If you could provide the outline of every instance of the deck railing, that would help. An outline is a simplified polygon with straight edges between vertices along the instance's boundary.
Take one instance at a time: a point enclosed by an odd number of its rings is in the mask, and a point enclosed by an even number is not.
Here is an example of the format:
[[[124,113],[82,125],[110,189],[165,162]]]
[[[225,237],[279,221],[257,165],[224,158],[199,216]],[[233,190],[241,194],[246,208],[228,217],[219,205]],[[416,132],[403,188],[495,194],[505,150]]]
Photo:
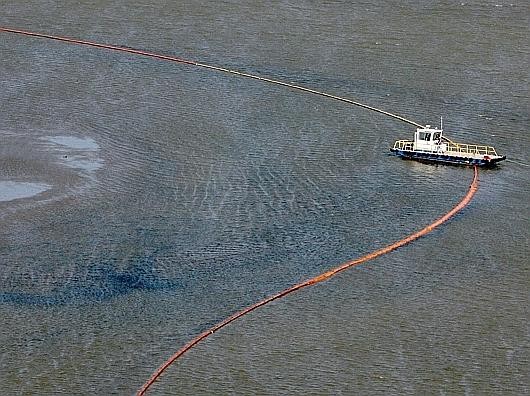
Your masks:
[[[450,152],[468,154],[484,155],[497,156],[496,150],[491,146],[480,145],[457,143],[452,143],[447,144],[445,151]]]

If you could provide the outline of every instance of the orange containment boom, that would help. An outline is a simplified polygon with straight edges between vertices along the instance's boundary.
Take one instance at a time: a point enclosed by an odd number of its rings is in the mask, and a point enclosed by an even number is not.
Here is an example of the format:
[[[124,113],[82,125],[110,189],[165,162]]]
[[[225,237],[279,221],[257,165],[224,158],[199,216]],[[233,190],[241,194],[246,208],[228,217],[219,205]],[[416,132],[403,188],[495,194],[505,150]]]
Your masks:
[[[395,250],[421,237],[426,235],[448,220],[468,205],[478,189],[478,169],[475,165],[473,179],[468,191],[461,201],[448,212],[432,223],[420,230],[392,244],[356,259],[344,263],[337,267],[317,276],[295,285],[246,308],[234,314],[195,337],[176,352],[160,366],[137,392],[138,396],[144,395],[153,384],[168,367],[175,361],[200,342],[217,331],[231,323],[237,319],[253,311],[258,308],[298,290],[324,281],[345,270],[359,265]]]

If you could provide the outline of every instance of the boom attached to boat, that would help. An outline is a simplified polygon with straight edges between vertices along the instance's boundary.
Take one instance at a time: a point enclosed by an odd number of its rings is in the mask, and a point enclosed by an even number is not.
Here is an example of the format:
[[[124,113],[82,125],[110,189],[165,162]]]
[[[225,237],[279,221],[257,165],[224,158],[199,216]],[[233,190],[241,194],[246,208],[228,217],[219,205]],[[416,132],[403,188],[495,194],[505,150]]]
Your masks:
[[[498,162],[506,159],[506,156],[499,156],[493,146],[458,143],[454,142],[443,135],[442,125],[440,129],[427,125],[423,128],[417,128],[413,141],[405,140],[398,140],[390,150],[402,158],[431,162],[436,162],[452,164],[487,166],[493,166]]]

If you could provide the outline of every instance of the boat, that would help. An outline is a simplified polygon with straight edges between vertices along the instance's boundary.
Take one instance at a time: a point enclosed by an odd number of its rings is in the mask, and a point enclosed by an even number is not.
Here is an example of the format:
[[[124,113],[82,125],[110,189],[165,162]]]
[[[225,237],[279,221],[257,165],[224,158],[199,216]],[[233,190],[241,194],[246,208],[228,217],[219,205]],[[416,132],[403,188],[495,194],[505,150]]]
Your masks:
[[[474,165],[488,167],[494,166],[499,162],[506,159],[506,156],[498,155],[494,147],[490,146],[464,143],[457,143],[443,135],[442,122],[440,128],[432,127],[429,125],[418,127],[414,135],[414,140],[397,140],[394,144],[390,151],[405,159],[411,159],[420,161],[440,163],[466,165]]]

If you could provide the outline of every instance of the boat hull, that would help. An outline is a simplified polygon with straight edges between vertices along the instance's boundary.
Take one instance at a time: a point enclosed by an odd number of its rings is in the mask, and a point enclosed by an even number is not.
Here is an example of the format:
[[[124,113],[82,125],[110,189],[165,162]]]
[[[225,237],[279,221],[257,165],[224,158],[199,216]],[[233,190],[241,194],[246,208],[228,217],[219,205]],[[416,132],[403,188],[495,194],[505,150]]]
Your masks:
[[[492,157],[484,158],[477,158],[442,154],[438,153],[433,153],[396,149],[391,147],[390,151],[402,158],[433,163],[439,163],[455,165],[475,165],[483,167],[493,167],[499,162],[506,159],[506,156],[502,156],[491,158]]]

